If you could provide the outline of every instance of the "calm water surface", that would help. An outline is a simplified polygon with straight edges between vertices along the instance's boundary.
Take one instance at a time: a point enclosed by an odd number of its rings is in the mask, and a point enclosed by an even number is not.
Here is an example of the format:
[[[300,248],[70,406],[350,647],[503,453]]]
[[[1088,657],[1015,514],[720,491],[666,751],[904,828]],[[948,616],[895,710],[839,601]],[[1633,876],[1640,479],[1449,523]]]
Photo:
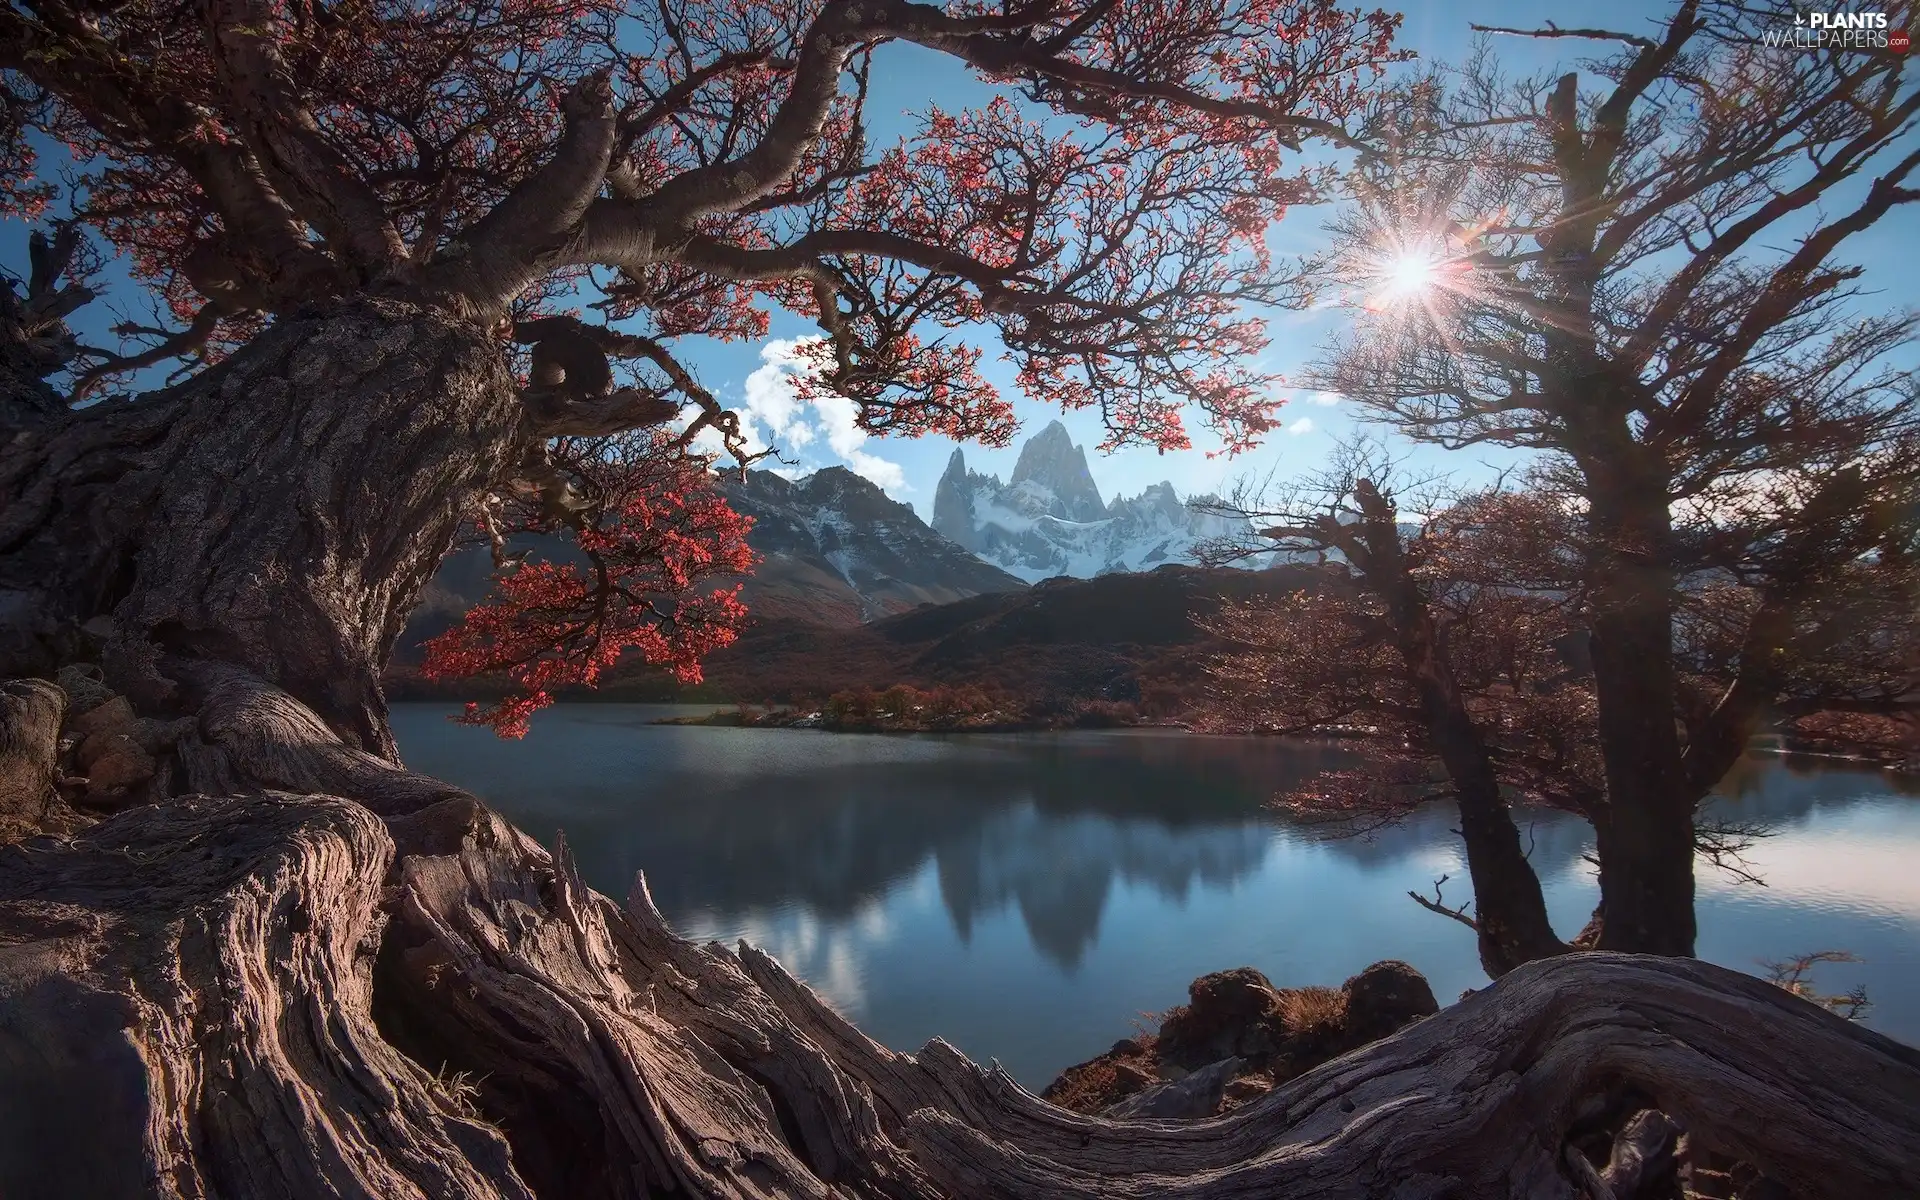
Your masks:
[[[563,828],[590,883],[618,897],[642,869],[663,912],[688,937],[749,940],[769,951],[883,1043],[910,1051],[937,1034],[1038,1089],[1064,1067],[1101,1052],[1150,1014],[1180,1003],[1196,974],[1250,964],[1281,984],[1336,983],[1379,958],[1404,958],[1425,973],[1443,1001],[1483,982],[1469,930],[1417,908],[1405,895],[1450,872],[1449,903],[1469,898],[1448,814],[1436,811],[1366,841],[1323,841],[1261,808],[1277,788],[1337,762],[1335,751],[1267,741],[1149,732],[950,736],[831,735],[823,732],[650,726],[661,706],[567,705],[540,715],[523,743],[449,723],[450,706],[400,705],[392,723],[408,765],[467,787],[544,841]],[[1896,794],[1884,775],[1844,771],[1800,772],[1756,762],[1729,786],[1722,811],[1775,825],[1748,857],[1767,885],[1741,884],[1702,866],[1699,952],[1733,968],[1820,949],[1849,949],[1866,961],[1823,967],[1816,983],[1833,992],[1864,983],[1875,1003],[1868,1023],[1907,1042],[1920,1043],[1920,800]],[[1586,825],[1549,814],[1531,822],[1532,853],[1561,931],[1577,930],[1595,902]]]

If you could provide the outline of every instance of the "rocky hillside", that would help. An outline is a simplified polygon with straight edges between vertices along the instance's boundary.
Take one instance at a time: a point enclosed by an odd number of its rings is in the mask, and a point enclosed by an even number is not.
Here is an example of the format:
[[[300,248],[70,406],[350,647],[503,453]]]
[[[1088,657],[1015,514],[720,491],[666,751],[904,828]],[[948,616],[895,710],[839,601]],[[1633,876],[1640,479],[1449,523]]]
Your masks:
[[[732,506],[755,521],[748,541],[764,559],[744,591],[749,607],[764,617],[802,619],[818,624],[847,626],[928,604],[941,604],[977,595],[1024,590],[1024,581],[970,554],[922,522],[910,506],[888,499],[875,484],[841,467],[830,467],[795,482],[765,471],[749,472],[744,482],[724,486]]]
[[[962,451],[956,448],[935,491],[932,520],[934,530],[983,559],[1029,582],[1064,575],[1083,579],[1109,573],[1146,571],[1165,564],[1194,564],[1197,543],[1237,532],[1245,523],[1205,513],[1179,498],[1170,483],[1157,484],[1134,497],[1103,502],[1089,471],[1084,450],[1074,444],[1065,426],[1056,420],[1024,444],[1009,483],[968,469]]]
[[[1169,565],[1149,572],[1106,575],[1092,580],[1054,579],[1023,591],[991,593],[920,609],[857,626],[829,629],[782,621],[764,621],[707,661],[706,678],[728,699],[783,704],[857,688],[972,686],[1005,692],[1032,703],[1106,701],[1134,704],[1157,715],[1177,715],[1211,645],[1194,619],[1226,599],[1280,594],[1304,587],[1338,585],[1341,569],[1291,565],[1263,571],[1211,570]]]

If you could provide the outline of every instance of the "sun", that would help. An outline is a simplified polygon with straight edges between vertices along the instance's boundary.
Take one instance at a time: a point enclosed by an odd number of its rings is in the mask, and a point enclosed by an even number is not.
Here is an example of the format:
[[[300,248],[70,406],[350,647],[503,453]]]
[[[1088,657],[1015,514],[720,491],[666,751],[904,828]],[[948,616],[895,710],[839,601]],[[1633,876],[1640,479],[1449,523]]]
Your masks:
[[[1438,285],[1441,271],[1441,263],[1437,256],[1427,252],[1410,251],[1401,253],[1385,262],[1380,270],[1379,284],[1382,297],[1390,302],[1414,300],[1424,295]]]

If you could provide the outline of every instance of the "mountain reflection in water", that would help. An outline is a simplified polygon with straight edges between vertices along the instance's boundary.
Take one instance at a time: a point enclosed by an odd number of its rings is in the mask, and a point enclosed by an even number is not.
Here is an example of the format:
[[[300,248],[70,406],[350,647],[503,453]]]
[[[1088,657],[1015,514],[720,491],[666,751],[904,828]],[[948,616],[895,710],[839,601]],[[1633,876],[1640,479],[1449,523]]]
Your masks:
[[[408,765],[470,788],[542,840],[563,828],[589,883],[619,897],[641,869],[663,914],[688,937],[749,940],[768,949],[882,1042],[910,1050],[937,1033],[979,1058],[995,1057],[1031,1087],[1131,1032],[1130,1018],[1183,1001],[1185,983],[1202,972],[1251,963],[1282,983],[1335,983],[1374,959],[1399,956],[1426,972],[1443,999],[1482,983],[1468,931],[1417,909],[1404,895],[1450,872],[1449,903],[1468,898],[1449,812],[1435,809],[1365,840],[1327,841],[1288,826],[1263,805],[1291,783],[1356,760],[1336,747],[1152,733],[939,737],[651,726],[661,707],[579,704],[542,714],[523,744],[446,723],[447,706],[399,705],[393,723]],[[1920,1034],[1920,887],[1906,867],[1920,851],[1920,807],[1894,794],[1883,775],[1797,772],[1755,762],[1729,781],[1727,812],[1778,828],[1749,854],[1771,886],[1736,885],[1701,871],[1702,955],[1750,970],[1757,959],[1837,947],[1860,953],[1868,963],[1830,968],[1817,982],[1836,990],[1865,982],[1877,1003],[1872,1024],[1913,1042]],[[1531,854],[1562,928],[1578,928],[1593,903],[1587,826],[1554,813],[1525,819]]]

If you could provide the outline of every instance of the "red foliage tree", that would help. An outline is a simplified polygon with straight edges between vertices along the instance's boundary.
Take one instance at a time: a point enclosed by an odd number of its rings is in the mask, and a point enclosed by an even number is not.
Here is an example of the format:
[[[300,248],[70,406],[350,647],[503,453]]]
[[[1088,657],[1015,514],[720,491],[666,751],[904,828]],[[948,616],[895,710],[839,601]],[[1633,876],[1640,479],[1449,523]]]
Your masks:
[[[499,572],[495,593],[466,614],[461,624],[429,641],[423,670],[430,678],[505,673],[519,690],[486,710],[469,703],[463,721],[490,726],[506,738],[523,736],[529,715],[552,702],[556,688],[591,685],[627,651],[691,684],[701,681],[701,657],[734,641],[744,612],[737,583],[700,594],[693,590],[702,579],[743,575],[753,564],[745,538],[751,521],[732,511],[715,488],[704,459],[662,453],[658,434],[555,443],[556,458],[592,466],[579,469],[599,490],[590,505],[599,518],[590,523],[570,513],[574,544],[586,562],[514,561],[505,548],[514,533],[541,532],[552,522],[524,496],[510,506],[491,504],[476,521],[492,538]]]
[[[544,610],[594,601],[643,558],[649,587],[681,579],[663,549],[611,548],[636,530],[630,510],[577,503],[607,490],[600,459],[545,450],[553,437],[602,438],[693,417],[679,436],[632,444],[640,455],[678,456],[708,429],[745,461],[738,422],[680,361],[679,340],[761,336],[772,305],[810,314],[821,327],[808,386],[851,396],[866,430],[1003,441],[1012,433],[1011,405],[978,373],[978,332],[991,330],[1029,394],[1102,412],[1114,443],[1186,446],[1183,411],[1197,411],[1236,449],[1273,427],[1273,378],[1249,366],[1266,341],[1257,310],[1301,298],[1265,248],[1267,228],[1316,183],[1286,157],[1309,137],[1340,142],[1390,50],[1397,17],[1342,10],[1329,0],[1093,0],[1027,5],[681,0],[635,7],[612,0],[139,0],[108,6],[32,0],[0,12],[0,186],[15,203],[59,204],[125,256],[168,319],[120,328],[137,346],[75,351],[73,397],[92,395],[129,370],[180,359],[186,371],[167,429],[271,393],[255,372],[354,320],[364,335],[323,398],[311,373],[295,387],[305,408],[361,409],[339,444],[300,444],[293,419],[251,435],[287,451],[256,480],[292,495],[291,474],[365,470],[369,445],[419,452],[384,471],[360,519],[390,532],[385,560],[344,569],[362,551],[321,522],[301,554],[264,541],[223,547],[234,579],[266,581],[256,604],[304,612],[301,634],[231,626],[232,588],[202,589],[212,565],[173,562],[171,596],[149,595],[149,569],[106,570],[141,554],[137,520],[77,555],[57,548],[53,517],[95,504],[51,432],[12,447],[11,494],[63,497],[25,506],[5,540],[39,547],[21,580],[49,632],[114,612],[129,671],[154,660],[155,634],[240,658],[268,678],[299,687],[363,744],[388,745],[374,681],[397,619],[462,518],[530,491],[542,526],[575,523],[581,547],[601,546],[604,573],[529,568],[435,660],[442,670],[515,661],[531,686],[583,678],[639,629],[594,617],[593,650],[542,655],[503,622],[578,641],[580,624]],[[926,111],[908,135],[877,146],[867,123],[868,81],[893,42],[957,58],[1000,93],[979,109]],[[87,409],[88,445],[147,436],[117,425],[135,407],[115,402]],[[531,346],[518,394],[500,388],[503,350]],[[65,186],[36,164],[51,137],[75,163]],[[222,470],[183,442],[174,475]],[[409,439],[423,420],[451,434],[433,445]],[[729,536],[718,516],[700,537]]]

